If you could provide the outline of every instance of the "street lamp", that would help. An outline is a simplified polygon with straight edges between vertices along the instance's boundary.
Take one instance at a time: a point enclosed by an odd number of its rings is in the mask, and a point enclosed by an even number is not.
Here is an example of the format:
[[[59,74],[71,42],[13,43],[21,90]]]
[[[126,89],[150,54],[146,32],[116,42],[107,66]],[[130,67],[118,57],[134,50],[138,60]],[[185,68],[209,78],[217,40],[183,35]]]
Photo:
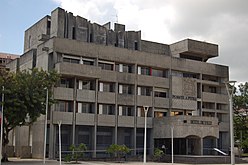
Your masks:
[[[147,113],[149,109],[149,106],[143,106],[144,111],[145,115],[145,124],[144,139],[144,158],[143,163],[146,163],[146,146],[147,132]]]
[[[225,83],[225,84],[229,99],[230,119],[230,133],[231,149],[231,165],[234,165],[235,163],[234,147],[234,140],[233,125],[233,101],[232,99],[234,91],[234,86],[236,82],[237,81],[227,81],[223,83]],[[228,87],[232,86],[231,87],[231,88]]]
[[[62,121],[58,121],[59,131],[59,159],[60,165],[61,165],[61,127]]]
[[[47,129],[47,120],[48,106],[48,88],[44,88],[46,89],[46,108],[45,117],[44,132],[44,151],[43,160],[43,164],[45,164],[46,152],[46,143]]]

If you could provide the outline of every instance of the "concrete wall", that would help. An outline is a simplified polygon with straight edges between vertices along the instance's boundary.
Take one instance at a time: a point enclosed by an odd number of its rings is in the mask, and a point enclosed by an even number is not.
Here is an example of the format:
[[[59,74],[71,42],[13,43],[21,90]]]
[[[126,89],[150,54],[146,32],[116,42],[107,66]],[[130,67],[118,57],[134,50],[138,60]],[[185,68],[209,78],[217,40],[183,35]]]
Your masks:
[[[44,41],[40,41],[42,34],[49,35],[50,31],[50,29],[48,27],[48,22],[50,18],[50,16],[46,16],[43,18],[28,29],[25,31],[24,44],[24,52],[26,52],[32,49],[36,49],[38,45],[42,43]]]
[[[159,43],[143,40],[141,40],[141,51],[149,53],[157,54],[161,54],[170,56],[170,52],[169,45]]]
[[[185,138],[188,136],[194,135],[203,138],[207,136],[212,136],[218,138],[219,136],[219,129],[218,122],[217,118],[202,117],[190,116],[171,116],[173,117],[155,118],[154,119],[153,127],[154,129],[154,138],[170,138],[171,136],[171,126],[174,126],[174,138]],[[203,124],[202,122],[211,122],[207,124]],[[192,124],[192,122],[193,121],[196,123]]]

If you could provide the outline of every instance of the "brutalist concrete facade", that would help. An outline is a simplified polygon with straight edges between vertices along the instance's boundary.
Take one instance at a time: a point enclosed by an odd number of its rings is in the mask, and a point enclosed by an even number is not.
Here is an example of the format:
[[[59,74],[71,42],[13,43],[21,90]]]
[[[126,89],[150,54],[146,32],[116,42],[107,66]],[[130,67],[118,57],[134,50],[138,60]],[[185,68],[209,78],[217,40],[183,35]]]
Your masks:
[[[187,155],[199,155],[216,154],[211,150],[215,147],[227,152],[229,147],[229,122],[228,99],[224,83],[229,77],[228,67],[214,64],[207,63],[208,58],[218,57],[218,45],[194,40],[186,39],[170,45],[141,40],[141,31],[125,31],[125,25],[115,24],[113,31],[110,27],[110,23],[99,25],[79,16],[75,16],[58,7],[50,15],[45,17],[25,31],[24,53],[21,58],[9,64],[10,70],[23,69],[36,67],[47,70],[56,69],[61,75],[61,81],[53,89],[57,103],[49,108],[48,120],[47,155],[51,158],[58,157],[58,121],[62,121],[62,150],[66,152],[71,144],[85,143],[88,147],[87,156],[94,157],[106,156],[105,150],[111,143],[124,144],[132,149],[131,155],[139,155],[143,153],[144,125],[144,115],[143,106],[149,106],[147,121],[147,154],[152,154],[154,148],[161,148],[165,145],[166,153],[171,154],[171,129],[174,128],[174,154]],[[44,126],[44,117],[41,117],[37,123],[30,127],[22,128],[16,130],[25,129],[29,132],[26,136],[27,142],[23,142],[24,134],[21,138],[14,134],[10,145],[15,146],[15,152],[20,154],[20,147],[29,146],[34,158],[43,158]]]

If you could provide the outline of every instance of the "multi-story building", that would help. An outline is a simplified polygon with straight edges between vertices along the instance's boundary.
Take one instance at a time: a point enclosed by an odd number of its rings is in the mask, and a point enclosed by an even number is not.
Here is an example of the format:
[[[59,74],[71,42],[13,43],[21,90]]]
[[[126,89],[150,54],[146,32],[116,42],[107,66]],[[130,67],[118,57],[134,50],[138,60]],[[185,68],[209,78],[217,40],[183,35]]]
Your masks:
[[[1,53],[0,51],[0,68],[5,68],[6,64],[13,60],[20,57],[18,56],[20,55],[16,55],[7,53]]]
[[[147,41],[141,39],[141,31],[125,31],[125,25],[115,23],[113,31],[110,27],[110,23],[103,25],[92,23],[86,19],[67,12],[60,8],[53,10],[50,16],[46,16],[25,31],[24,53],[21,58],[10,63],[8,67],[13,71],[17,69],[26,69],[35,67],[47,70],[56,69],[61,75],[61,81],[53,90],[57,103],[49,108],[47,131],[47,152],[50,158],[56,158],[58,151],[58,121],[62,121],[62,150],[67,151],[70,144],[86,143],[90,153],[89,156],[96,157],[103,156],[107,147],[113,143],[126,145],[132,149],[133,155],[142,153],[144,140],[144,113],[143,106],[149,106],[147,121],[147,153],[151,154],[156,147],[161,148],[164,144],[167,153],[171,153],[171,131],[173,127],[174,147],[174,154],[187,155],[198,155],[211,154],[214,147],[227,151],[229,147],[229,123],[228,98],[224,83],[229,77],[228,66],[207,63],[208,59],[218,57],[218,45],[189,39],[183,40],[170,45]],[[16,155],[21,155],[25,146],[31,148],[24,151],[32,152],[33,157],[43,157],[44,127],[44,120],[42,116],[33,126],[16,129],[10,144],[14,146]]]

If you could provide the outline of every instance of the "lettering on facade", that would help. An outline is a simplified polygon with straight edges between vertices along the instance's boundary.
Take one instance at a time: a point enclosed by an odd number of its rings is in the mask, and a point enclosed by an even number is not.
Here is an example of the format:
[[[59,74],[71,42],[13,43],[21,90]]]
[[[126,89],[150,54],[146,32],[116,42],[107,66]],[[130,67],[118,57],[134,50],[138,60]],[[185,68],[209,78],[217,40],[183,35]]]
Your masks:
[[[196,101],[197,100],[196,97],[185,96],[181,96],[173,95],[173,99],[178,99],[189,100]]]
[[[210,121],[205,121],[195,120],[191,120],[191,124],[197,124],[208,125],[212,125],[212,122]]]

